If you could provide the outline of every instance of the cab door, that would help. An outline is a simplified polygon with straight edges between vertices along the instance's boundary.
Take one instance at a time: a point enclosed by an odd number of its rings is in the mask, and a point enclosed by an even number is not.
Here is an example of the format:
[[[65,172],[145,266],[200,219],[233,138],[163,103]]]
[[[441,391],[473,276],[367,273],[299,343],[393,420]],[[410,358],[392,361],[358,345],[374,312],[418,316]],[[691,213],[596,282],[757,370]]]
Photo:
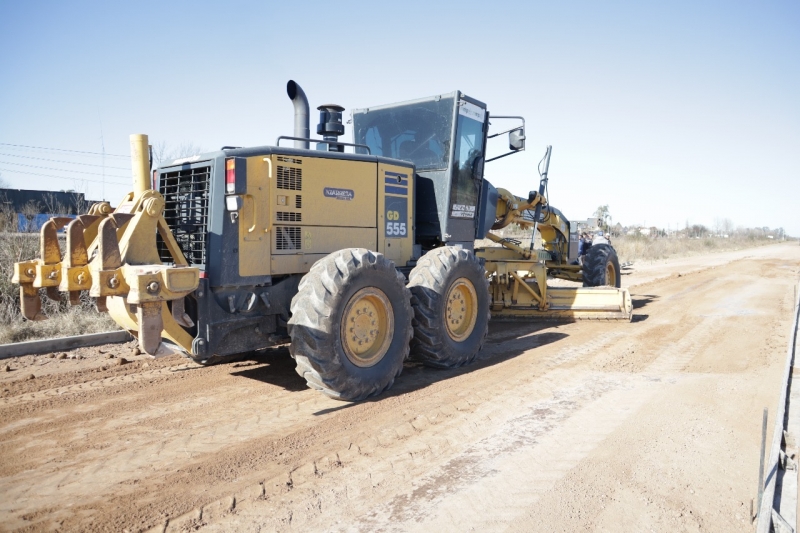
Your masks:
[[[471,247],[474,239],[477,220],[477,209],[483,177],[483,166],[485,158],[486,124],[486,109],[462,98],[456,103],[458,107],[453,158],[451,166],[451,183],[448,216],[448,241],[452,243],[465,242]]]

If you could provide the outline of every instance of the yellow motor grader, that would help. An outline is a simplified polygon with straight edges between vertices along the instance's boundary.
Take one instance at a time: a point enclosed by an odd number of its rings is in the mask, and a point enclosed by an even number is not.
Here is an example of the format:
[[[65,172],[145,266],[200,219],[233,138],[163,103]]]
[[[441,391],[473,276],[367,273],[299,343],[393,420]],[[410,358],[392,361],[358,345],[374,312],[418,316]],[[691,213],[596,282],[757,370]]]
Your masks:
[[[168,162],[153,170],[146,135],[131,135],[134,188],[115,208],[101,202],[75,219],[52,218],[41,228],[41,258],[15,264],[13,281],[20,285],[22,314],[29,320],[42,319],[40,289],[55,300],[65,291],[74,304],[85,290],[95,299],[98,311],[108,312],[119,325],[136,336],[143,351],[154,356],[179,352],[204,365],[291,341],[290,352],[308,385],[334,398],[353,401],[379,394],[391,386],[409,356],[433,367],[454,367],[472,362],[484,343],[490,317],[631,319],[632,305],[628,291],[620,288],[619,263],[610,245],[594,246],[582,265],[577,263],[577,229],[545,199],[550,150],[548,146],[539,189],[522,198],[492,186],[483,176],[484,163],[525,150],[525,126],[523,117],[490,115],[486,105],[458,91],[397,104],[353,110],[353,143],[343,142],[342,107],[320,105],[319,140],[310,137],[308,100],[299,85],[290,80],[286,90],[295,107],[294,135],[279,137],[273,146],[233,147]],[[526,246],[490,232],[514,223],[540,233],[542,247]],[[508,134],[508,152],[486,160],[487,140]],[[509,130],[490,134],[490,121],[516,121]],[[581,282],[585,286],[549,287],[547,277]],[[57,232],[65,227],[67,243],[62,254]],[[475,241],[488,238],[497,245],[475,249]]]

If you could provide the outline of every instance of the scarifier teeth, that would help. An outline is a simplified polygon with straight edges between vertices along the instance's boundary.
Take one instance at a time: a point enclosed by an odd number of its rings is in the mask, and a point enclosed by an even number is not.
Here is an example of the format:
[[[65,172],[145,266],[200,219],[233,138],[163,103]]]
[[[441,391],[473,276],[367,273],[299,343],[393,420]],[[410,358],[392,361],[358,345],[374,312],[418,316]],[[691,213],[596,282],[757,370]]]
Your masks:
[[[162,306],[162,301],[141,303],[137,307],[137,318],[139,333],[138,337],[141,348],[147,353],[151,355],[155,355],[161,343],[161,334],[163,329]]]
[[[32,321],[37,321],[44,320],[48,317],[41,313],[41,300],[39,296],[39,291],[30,284],[21,284],[20,289],[21,311],[25,318]]]

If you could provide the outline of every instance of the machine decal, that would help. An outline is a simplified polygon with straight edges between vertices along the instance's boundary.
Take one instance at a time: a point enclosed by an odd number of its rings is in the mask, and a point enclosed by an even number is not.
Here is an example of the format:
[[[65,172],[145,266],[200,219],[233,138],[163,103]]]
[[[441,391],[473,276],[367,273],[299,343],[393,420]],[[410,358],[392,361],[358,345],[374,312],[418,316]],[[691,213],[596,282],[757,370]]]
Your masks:
[[[485,110],[476,105],[470,103],[465,101],[459,101],[459,114],[467,117],[482,123],[484,120],[485,114]]]
[[[408,202],[406,198],[392,197],[386,197],[385,204],[385,215],[386,220],[385,237],[404,237],[408,235],[408,228],[407,224],[408,216]]]
[[[328,187],[324,187],[324,196],[341,200],[345,200],[349,201],[354,199],[354,191],[350,189],[341,189]]]
[[[405,196],[407,195],[408,189],[403,187],[392,186],[386,185],[385,188],[385,193],[388,194],[402,195]]]
[[[396,176],[398,177],[390,176],[386,176],[385,179],[385,185],[395,185],[408,186],[408,179],[404,176]]]
[[[386,171],[385,174],[385,193],[387,194],[408,195],[408,190],[407,188],[409,183],[407,174],[403,174],[394,172]]]
[[[475,206],[466,205],[458,204],[453,204],[451,213],[451,217],[456,218],[475,218]]]

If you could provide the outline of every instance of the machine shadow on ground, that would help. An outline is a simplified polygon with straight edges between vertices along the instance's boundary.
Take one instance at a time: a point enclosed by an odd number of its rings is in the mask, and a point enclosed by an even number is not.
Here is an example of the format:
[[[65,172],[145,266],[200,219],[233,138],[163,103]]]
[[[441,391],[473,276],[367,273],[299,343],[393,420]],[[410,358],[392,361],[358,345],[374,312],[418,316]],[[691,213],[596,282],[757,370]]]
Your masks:
[[[645,307],[649,304],[658,299],[659,299],[659,295],[651,295],[647,294],[645,295],[631,295],[633,309],[636,310],[641,309]]]
[[[404,372],[394,385],[383,397],[390,397],[425,388],[437,382],[478,371],[504,362],[514,358],[530,350],[548,345],[567,338],[568,334],[552,330],[556,324],[521,324],[496,323],[490,325],[488,338],[477,358],[472,364],[458,368],[446,369],[440,369],[427,367],[420,362],[412,361],[407,362],[404,368]],[[515,341],[513,347],[503,345],[509,341]]]
[[[522,321],[496,321],[490,323],[488,338],[476,361],[467,366],[451,369],[438,369],[426,367],[422,363],[412,360],[406,361],[403,372],[395,382],[392,388],[379,396],[355,403],[344,403],[340,406],[320,411],[314,415],[321,415],[369,402],[376,402],[425,388],[438,382],[476,371],[507,361],[529,350],[544,346],[567,338],[568,334],[553,330],[564,322],[550,321],[543,323],[526,323]],[[241,369],[231,372],[232,376],[243,377],[271,385],[280,387],[289,392],[296,392],[307,390],[306,382],[295,372],[295,364],[285,346],[246,355],[240,362],[228,364]],[[513,348],[505,345],[508,341],[514,341]]]
[[[231,372],[231,376],[244,377],[267,384],[280,387],[289,392],[299,392],[307,389],[305,381],[295,371],[295,362],[291,357],[288,350],[285,346],[281,346],[254,353],[243,356],[241,361],[234,363],[228,363],[231,367],[244,369]]]

